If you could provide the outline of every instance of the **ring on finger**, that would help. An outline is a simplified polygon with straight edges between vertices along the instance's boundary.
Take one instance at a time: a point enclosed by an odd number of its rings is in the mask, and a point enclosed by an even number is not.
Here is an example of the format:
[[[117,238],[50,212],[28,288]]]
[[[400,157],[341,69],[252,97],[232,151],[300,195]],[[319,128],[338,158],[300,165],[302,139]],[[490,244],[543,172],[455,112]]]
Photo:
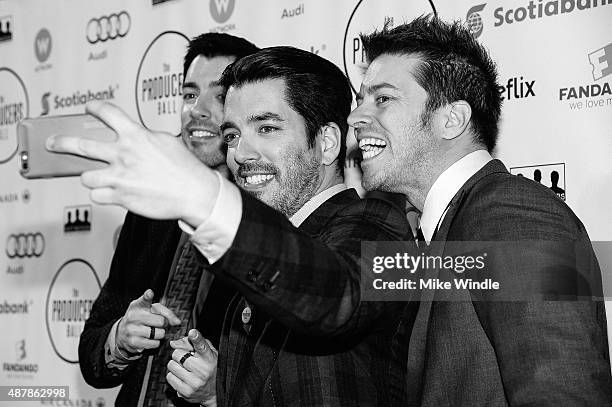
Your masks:
[[[155,327],[150,327],[150,332],[149,339],[154,339],[155,335]]]
[[[182,366],[184,367],[184,362],[190,357],[194,356],[193,352],[187,352],[186,354],[182,356],[179,362],[181,365]]]

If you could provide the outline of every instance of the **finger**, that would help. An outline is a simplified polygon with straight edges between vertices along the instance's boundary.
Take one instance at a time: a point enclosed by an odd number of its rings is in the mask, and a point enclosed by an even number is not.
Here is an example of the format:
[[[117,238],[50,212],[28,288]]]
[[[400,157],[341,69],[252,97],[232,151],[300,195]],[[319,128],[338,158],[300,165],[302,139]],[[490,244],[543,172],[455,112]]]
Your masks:
[[[115,186],[114,178],[110,169],[108,168],[101,168],[103,169],[92,170],[83,172],[81,176],[81,181],[83,185],[91,189],[94,189],[107,187],[111,187]]]
[[[109,205],[116,204],[114,205],[120,204],[118,201],[115,188],[106,187],[104,188],[98,188],[90,190],[90,198],[92,202],[102,205]]]
[[[190,371],[183,365],[182,366],[174,360],[171,360],[167,365],[168,371],[185,384],[187,388],[192,392],[185,393],[190,395],[202,384],[200,380]],[[187,360],[192,359],[191,357]]]
[[[138,310],[133,313],[130,317],[130,322],[135,325],[139,325],[149,327],[164,328],[168,325],[167,321],[164,317],[152,313],[147,310]],[[148,336],[148,332],[147,335],[142,336]]]
[[[211,350],[209,345],[207,341],[197,329],[191,329],[188,334],[188,339],[192,344],[196,353],[203,357],[207,358],[211,356]]]
[[[118,133],[118,137],[121,138],[123,133],[132,133],[142,128],[128,116],[124,111],[113,104],[108,102],[103,102],[94,100],[86,104],[85,111],[97,117],[107,125]]]
[[[194,350],[192,345],[189,341],[187,337],[183,337],[183,338],[176,340],[174,340],[169,342],[170,346],[174,349],[178,349],[190,352]]]
[[[160,303],[156,303],[151,305],[151,312],[162,316],[166,318],[169,323],[174,326],[179,325],[181,321],[170,309]]]
[[[46,143],[47,150],[58,153],[65,153],[74,154],[92,159],[108,162],[112,162],[116,156],[116,143],[112,142],[105,142],[74,136],[52,135],[47,138]]]
[[[149,308],[151,307],[153,303],[154,293],[152,289],[147,289],[143,294],[142,296],[137,299],[132,303],[134,303],[142,308]]]
[[[167,383],[176,390],[179,396],[184,397],[191,394],[191,389],[175,375],[171,372],[168,372],[166,376]]]
[[[141,325],[135,327],[133,332],[137,335],[146,339],[160,340],[164,338],[166,333],[165,329],[158,327]],[[153,334],[153,337],[150,335]]]

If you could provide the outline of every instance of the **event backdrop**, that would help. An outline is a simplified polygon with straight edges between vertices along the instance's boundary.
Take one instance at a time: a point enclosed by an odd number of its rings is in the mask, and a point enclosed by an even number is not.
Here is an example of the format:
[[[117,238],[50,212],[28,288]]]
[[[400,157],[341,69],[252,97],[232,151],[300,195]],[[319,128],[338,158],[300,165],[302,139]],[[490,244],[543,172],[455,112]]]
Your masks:
[[[593,241],[612,241],[612,164],[612,0],[435,0],[169,0],[0,0],[0,243],[5,245],[0,254],[0,385],[69,385],[70,401],[45,404],[101,407],[113,405],[116,390],[92,390],[80,376],[77,351],[78,338],[93,302],[106,278],[125,211],[92,203],[77,177],[28,181],[20,176],[16,124],[22,118],[83,112],[84,104],[93,98],[112,101],[149,128],[178,133],[181,101],[182,61],[188,39],[203,32],[218,31],[246,37],[260,46],[293,45],[330,59],[346,72],[354,88],[359,87],[364,58],[358,34],[382,26],[386,21],[394,25],[435,9],[442,18],[463,20],[490,51],[499,65],[501,92],[504,97],[502,129],[497,154],[514,173],[538,180],[555,191],[582,219]],[[601,265],[608,279],[611,270]],[[15,402],[0,402],[11,407]]]

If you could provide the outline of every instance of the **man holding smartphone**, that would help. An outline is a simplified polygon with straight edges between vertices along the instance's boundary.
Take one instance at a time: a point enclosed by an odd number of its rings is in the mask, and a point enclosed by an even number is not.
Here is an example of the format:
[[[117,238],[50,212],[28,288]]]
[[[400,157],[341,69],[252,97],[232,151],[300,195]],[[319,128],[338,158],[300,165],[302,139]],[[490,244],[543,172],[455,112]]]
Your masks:
[[[165,387],[166,366],[172,351],[163,339],[171,328],[183,336],[189,328],[206,327],[207,338],[217,345],[226,307],[235,292],[218,281],[213,281],[212,274],[193,269],[182,250],[187,240],[174,220],[153,220],[129,212],[126,217],[111,266],[109,277],[95,302],[81,337],[79,355],[81,370],[87,383],[99,389],[124,384],[116,400],[117,405],[141,406],[146,398],[148,405],[188,405],[185,401],[176,398],[176,394]],[[229,173],[225,161],[225,149],[219,126],[222,119],[224,89],[217,83],[225,67],[237,59],[258,51],[257,47],[244,39],[225,34],[205,33],[189,42],[184,62],[183,105],[181,115],[181,137],[190,152],[200,161],[227,177]]]

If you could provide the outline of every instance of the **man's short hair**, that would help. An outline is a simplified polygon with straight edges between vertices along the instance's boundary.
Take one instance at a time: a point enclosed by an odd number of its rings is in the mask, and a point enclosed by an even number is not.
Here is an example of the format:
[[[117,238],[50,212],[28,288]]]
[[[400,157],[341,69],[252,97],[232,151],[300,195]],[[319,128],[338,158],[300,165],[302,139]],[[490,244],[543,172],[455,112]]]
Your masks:
[[[476,142],[483,144],[490,152],[494,149],[497,139],[502,99],[499,92],[496,67],[485,48],[472,36],[467,27],[458,22],[447,23],[431,15],[417,17],[411,22],[392,28],[387,25],[381,30],[368,35],[361,34],[364,49],[369,62],[384,54],[397,55],[412,55],[418,57],[421,61],[414,75],[417,82],[428,94],[423,121],[427,123],[432,112],[440,107],[458,100],[465,100],[471,106],[472,114],[471,123]]]
[[[184,58],[183,71],[185,77],[188,69],[192,62],[198,55],[202,55],[208,58],[223,56],[234,57],[238,59],[256,52],[260,49],[255,45],[243,38],[223,33],[205,33],[191,39],[187,47],[187,52]]]
[[[265,48],[251,55],[245,57],[228,66],[222,75],[221,84],[228,90],[230,86],[239,87],[248,83],[258,82],[269,79],[283,79],[285,87],[285,100],[305,121],[309,148],[314,146],[316,137],[321,127],[331,122],[336,123],[340,129],[341,135],[341,146],[338,158],[338,173],[343,175],[343,169],[346,152],[346,137],[348,130],[347,118],[351,109],[352,96],[348,80],[342,71],[331,62],[313,53],[288,46]]]

